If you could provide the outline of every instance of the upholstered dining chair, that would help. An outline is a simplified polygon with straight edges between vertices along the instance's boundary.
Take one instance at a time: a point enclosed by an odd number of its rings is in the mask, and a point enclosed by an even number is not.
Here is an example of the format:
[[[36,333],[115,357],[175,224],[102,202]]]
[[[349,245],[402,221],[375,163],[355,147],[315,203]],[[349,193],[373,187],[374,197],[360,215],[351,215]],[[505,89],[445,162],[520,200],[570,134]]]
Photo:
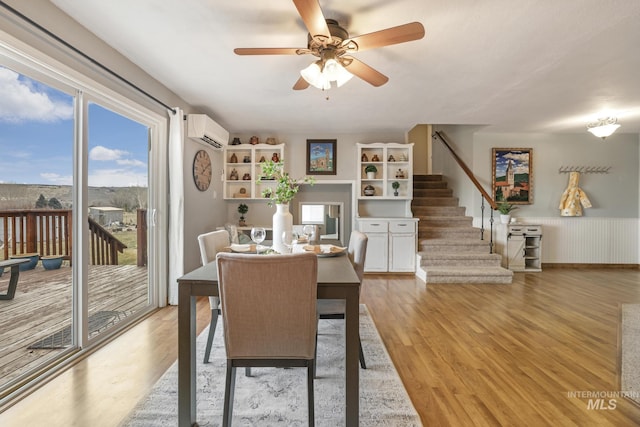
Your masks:
[[[215,261],[217,253],[223,250],[230,245],[230,238],[227,230],[223,229],[202,234],[197,237],[199,245],[202,265]],[[212,344],[220,310],[220,301],[218,297],[209,297],[211,312],[211,318],[204,357],[204,363],[208,363],[210,356]]]
[[[361,283],[364,275],[364,266],[368,241],[368,237],[360,231],[355,230],[351,232],[348,248],[348,256]],[[346,305],[345,300],[339,299],[332,300],[327,299],[318,300],[317,309],[319,319],[345,319]],[[359,340],[359,359],[362,369],[366,369],[366,363],[360,339]]]
[[[314,384],[315,340],[317,324],[316,306],[317,300],[317,255],[310,253],[302,253],[279,255],[256,255],[232,253],[219,253],[217,257],[218,279],[227,362],[225,394],[223,416],[223,426],[231,426],[236,373],[236,367],[307,367],[307,382],[309,426],[314,426]]]

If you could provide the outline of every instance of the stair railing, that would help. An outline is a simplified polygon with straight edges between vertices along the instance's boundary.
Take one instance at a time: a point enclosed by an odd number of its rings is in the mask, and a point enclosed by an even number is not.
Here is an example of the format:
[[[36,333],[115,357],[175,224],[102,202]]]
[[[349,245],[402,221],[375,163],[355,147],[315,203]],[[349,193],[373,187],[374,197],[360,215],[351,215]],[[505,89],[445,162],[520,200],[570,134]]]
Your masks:
[[[462,169],[482,196],[481,209],[481,223],[480,234],[481,240],[484,240],[484,230],[485,232],[484,222],[485,201],[489,204],[490,208],[489,222],[490,226],[490,236],[489,247],[490,253],[493,253],[493,249],[494,245],[493,240],[493,227],[494,221],[493,212],[497,209],[497,205],[493,198],[488,194],[475,177],[473,173],[463,160],[456,153],[441,132],[435,130],[431,137],[440,140]]]

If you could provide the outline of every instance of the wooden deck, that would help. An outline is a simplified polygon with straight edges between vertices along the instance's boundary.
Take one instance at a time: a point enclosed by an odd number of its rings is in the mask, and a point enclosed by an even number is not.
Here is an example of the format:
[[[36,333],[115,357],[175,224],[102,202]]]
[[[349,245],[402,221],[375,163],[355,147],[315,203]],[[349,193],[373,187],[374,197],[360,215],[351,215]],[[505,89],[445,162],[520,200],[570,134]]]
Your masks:
[[[35,269],[21,272],[14,300],[0,300],[0,310],[2,317],[0,337],[0,389],[26,372],[50,360],[66,349],[27,349],[31,345],[71,324],[72,302],[71,269],[66,262],[59,270],[46,270],[39,264]],[[139,267],[132,265],[90,265],[89,270],[89,315],[102,311],[119,311],[123,315],[109,324],[110,326],[148,305],[148,276],[146,267]],[[10,275],[8,269],[0,278],[0,293],[7,290]]]

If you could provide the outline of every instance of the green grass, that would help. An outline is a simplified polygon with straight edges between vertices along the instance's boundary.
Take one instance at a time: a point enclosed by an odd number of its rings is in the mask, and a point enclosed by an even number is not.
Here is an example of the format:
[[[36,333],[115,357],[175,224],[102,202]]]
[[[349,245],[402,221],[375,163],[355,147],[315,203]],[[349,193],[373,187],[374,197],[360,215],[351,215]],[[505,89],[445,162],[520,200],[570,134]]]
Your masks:
[[[118,263],[121,265],[137,265],[137,230],[131,231],[113,232],[115,237],[124,243],[128,247],[124,251],[124,253],[118,253]]]

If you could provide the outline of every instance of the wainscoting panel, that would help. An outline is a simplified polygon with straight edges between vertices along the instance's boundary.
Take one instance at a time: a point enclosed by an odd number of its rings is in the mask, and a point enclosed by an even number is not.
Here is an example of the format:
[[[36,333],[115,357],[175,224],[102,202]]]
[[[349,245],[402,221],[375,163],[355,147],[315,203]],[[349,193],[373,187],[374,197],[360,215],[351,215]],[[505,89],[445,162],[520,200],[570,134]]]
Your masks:
[[[520,223],[539,224],[543,225],[542,250],[542,263],[562,263],[569,264],[574,263],[597,264],[640,264],[639,244],[640,238],[640,219],[633,218],[546,217],[548,218],[518,218]],[[480,227],[480,218],[474,218],[474,226]],[[485,227],[489,227],[485,218]]]

